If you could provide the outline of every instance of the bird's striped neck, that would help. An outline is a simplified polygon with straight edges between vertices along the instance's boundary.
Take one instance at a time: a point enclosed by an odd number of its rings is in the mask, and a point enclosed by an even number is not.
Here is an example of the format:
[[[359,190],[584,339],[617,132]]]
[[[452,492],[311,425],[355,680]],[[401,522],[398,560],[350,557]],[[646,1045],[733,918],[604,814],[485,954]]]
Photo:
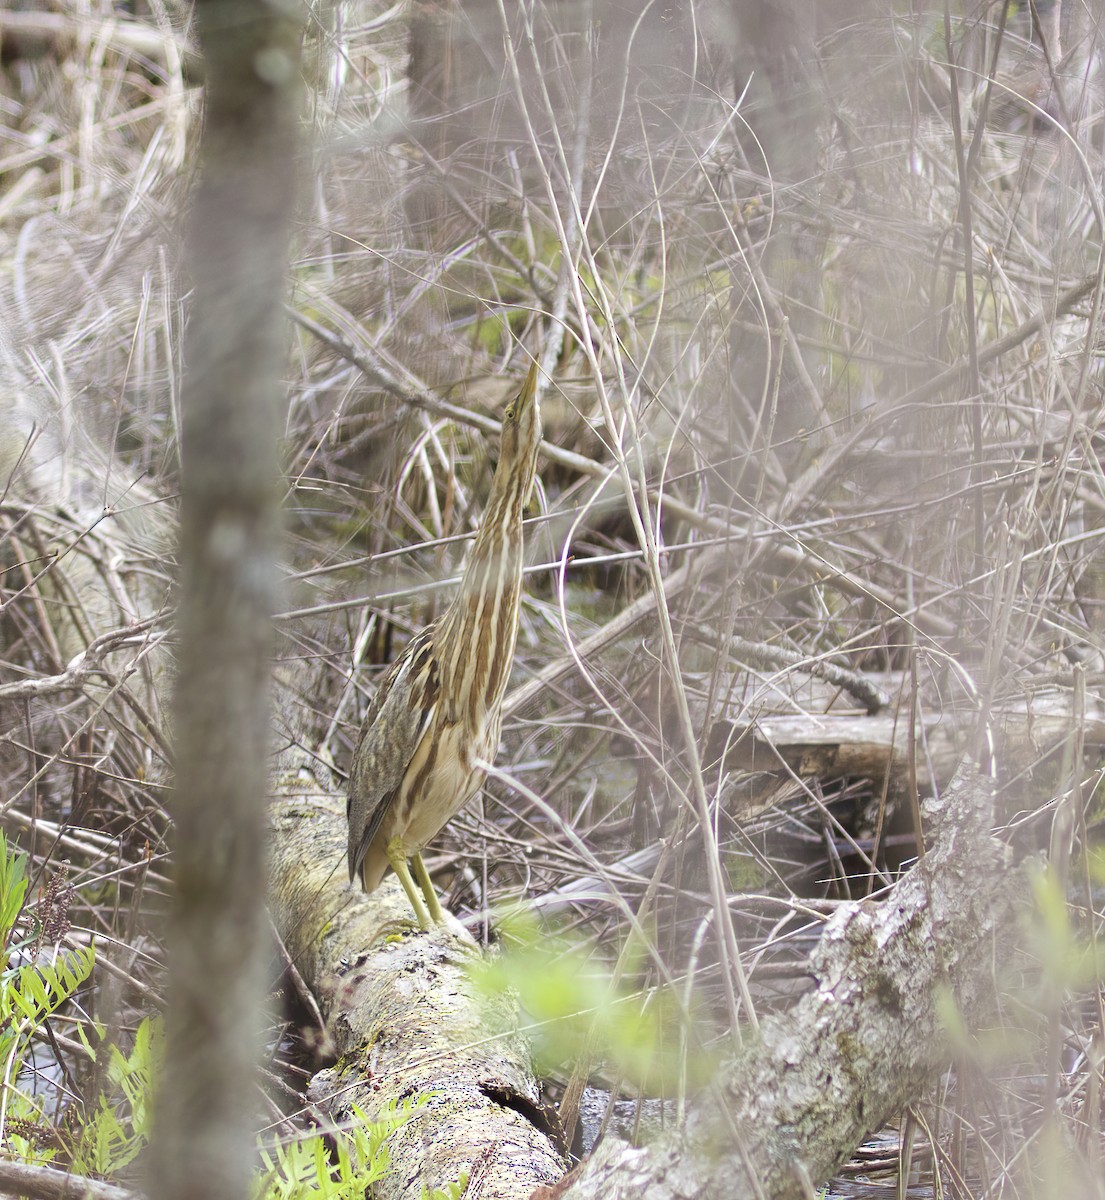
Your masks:
[[[524,463],[500,463],[482,522],[469,557],[457,595],[442,618],[435,641],[439,648],[443,684],[441,693],[453,711],[446,714],[449,720],[465,722],[473,735],[481,734],[489,712],[497,711],[509,677],[515,645],[522,578],[522,517],[533,483],[536,453]]]

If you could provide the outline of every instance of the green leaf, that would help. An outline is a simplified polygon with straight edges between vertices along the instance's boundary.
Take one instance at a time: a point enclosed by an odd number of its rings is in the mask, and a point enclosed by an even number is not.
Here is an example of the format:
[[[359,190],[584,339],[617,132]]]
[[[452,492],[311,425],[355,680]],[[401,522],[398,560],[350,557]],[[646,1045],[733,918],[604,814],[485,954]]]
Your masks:
[[[27,855],[20,851],[10,848],[2,832],[0,832],[0,942],[8,951],[12,931],[22,909],[26,893],[27,884],[25,876]]]
[[[712,1068],[703,1055],[690,1053],[695,1040],[685,1028],[686,1018],[675,995],[668,991],[616,982],[613,970],[566,937],[549,932],[529,918],[507,922],[501,927],[503,947],[496,959],[472,965],[476,985],[490,997],[510,990],[529,1018],[527,1030],[539,1069],[553,1068],[594,1050],[613,1062],[630,1083],[650,1093],[667,1090],[685,1076],[690,1082],[703,1082]],[[643,954],[633,952],[624,958],[621,979],[625,981],[643,976]]]

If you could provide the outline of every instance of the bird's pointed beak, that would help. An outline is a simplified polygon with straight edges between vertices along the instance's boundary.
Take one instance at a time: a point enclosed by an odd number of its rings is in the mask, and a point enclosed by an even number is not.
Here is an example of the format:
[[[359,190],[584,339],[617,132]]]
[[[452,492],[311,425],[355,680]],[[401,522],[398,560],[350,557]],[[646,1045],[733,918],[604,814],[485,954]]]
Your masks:
[[[521,412],[532,403],[537,391],[538,368],[538,360],[534,358],[521,389],[516,399],[516,409]]]

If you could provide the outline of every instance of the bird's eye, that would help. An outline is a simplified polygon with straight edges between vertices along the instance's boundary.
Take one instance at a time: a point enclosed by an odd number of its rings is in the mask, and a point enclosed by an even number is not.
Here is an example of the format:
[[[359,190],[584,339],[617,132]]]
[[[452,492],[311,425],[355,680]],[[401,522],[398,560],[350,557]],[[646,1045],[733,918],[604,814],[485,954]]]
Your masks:
[[[509,421],[514,419],[515,413],[515,406],[512,404],[505,409],[505,419]]]

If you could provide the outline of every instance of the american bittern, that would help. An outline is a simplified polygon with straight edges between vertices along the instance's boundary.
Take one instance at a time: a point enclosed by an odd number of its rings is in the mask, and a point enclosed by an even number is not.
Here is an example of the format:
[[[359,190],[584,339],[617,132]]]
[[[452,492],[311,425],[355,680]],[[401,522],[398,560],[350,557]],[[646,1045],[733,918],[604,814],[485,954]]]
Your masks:
[[[522,516],[532,489],[541,430],[535,362],[515,400],[506,408],[502,424],[501,453],[483,519],[455,597],[442,617],[413,638],[383,678],[363,724],[350,775],[348,863],[351,882],[359,871],[364,891],[374,892],[390,868],[396,872],[422,929],[443,921],[442,911],[421,856],[421,849],[477,792],[498,746],[502,702],[513,659],[518,626],[522,576]],[[409,858],[422,891],[420,898],[407,864]]]

